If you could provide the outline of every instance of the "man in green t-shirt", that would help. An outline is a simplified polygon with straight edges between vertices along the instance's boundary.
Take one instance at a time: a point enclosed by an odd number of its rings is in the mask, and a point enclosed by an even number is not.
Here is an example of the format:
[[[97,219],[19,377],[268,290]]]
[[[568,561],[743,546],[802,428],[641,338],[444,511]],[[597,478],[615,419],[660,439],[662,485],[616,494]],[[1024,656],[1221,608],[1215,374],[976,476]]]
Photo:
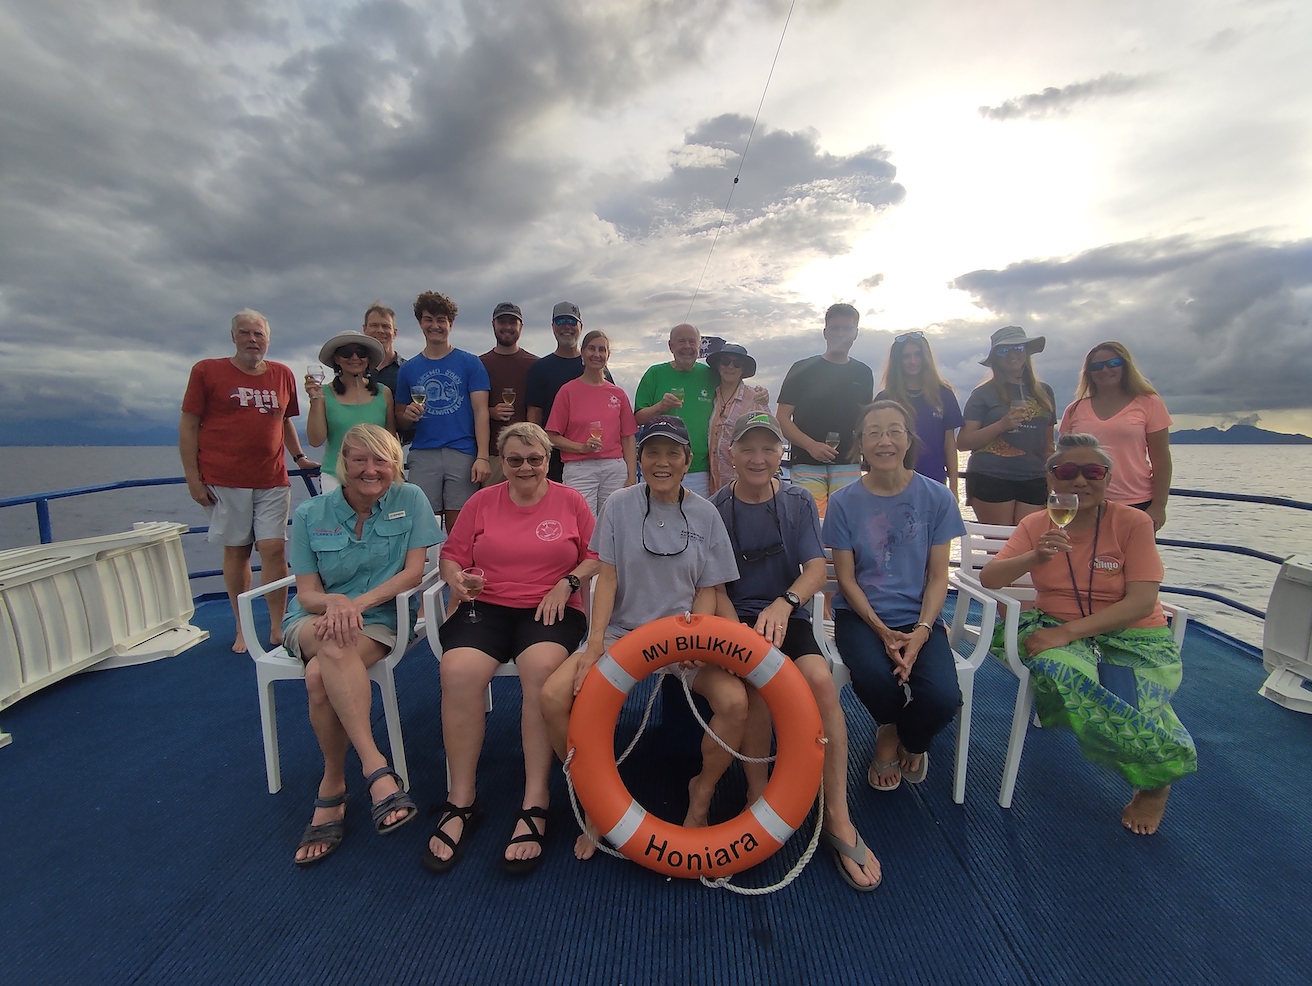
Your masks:
[[[658,415],[675,415],[684,421],[689,433],[693,458],[690,468],[683,482],[685,488],[704,497],[710,497],[710,481],[708,451],[708,436],[716,383],[714,373],[706,364],[698,362],[702,335],[697,327],[684,323],[671,329],[668,345],[674,360],[654,365],[643,374],[635,395],[635,418],[639,426]]]

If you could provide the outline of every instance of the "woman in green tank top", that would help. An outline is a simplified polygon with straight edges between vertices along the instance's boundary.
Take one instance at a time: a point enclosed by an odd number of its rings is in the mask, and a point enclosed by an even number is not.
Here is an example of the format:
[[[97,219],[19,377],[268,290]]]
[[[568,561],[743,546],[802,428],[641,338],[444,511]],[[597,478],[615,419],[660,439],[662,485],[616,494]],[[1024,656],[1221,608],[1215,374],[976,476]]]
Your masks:
[[[335,376],[329,388],[312,375],[306,375],[305,386],[308,397],[307,438],[313,447],[326,446],[322,462],[321,486],[325,494],[341,485],[337,475],[338,453],[343,436],[356,424],[368,423],[384,427],[395,436],[393,396],[389,388],[370,379],[368,373],[376,368],[383,359],[382,346],[375,340],[358,331],[341,332],[328,340],[320,350],[320,363],[334,368]]]

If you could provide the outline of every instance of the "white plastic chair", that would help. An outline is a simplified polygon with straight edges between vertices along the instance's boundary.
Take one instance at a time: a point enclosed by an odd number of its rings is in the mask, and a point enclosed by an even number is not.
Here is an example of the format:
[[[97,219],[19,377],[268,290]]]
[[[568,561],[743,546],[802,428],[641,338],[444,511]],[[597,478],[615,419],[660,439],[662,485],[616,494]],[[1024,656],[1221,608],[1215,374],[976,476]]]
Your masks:
[[[950,577],[959,593],[957,607],[962,610],[965,598],[974,598],[984,604],[986,600],[992,599],[1004,621],[1004,653],[999,656],[1018,679],[1018,688],[998,802],[1001,807],[1009,808],[1012,802],[1021,757],[1033,706],[1034,689],[1029,670],[1020,659],[1018,644],[1018,626],[1021,613],[1033,607],[1035,591],[1028,575],[1017,583],[1002,590],[985,589],[978,581],[978,571],[988,559],[995,556],[1014,528],[985,525],[967,522],[967,535],[962,544],[962,567]],[[1182,646],[1189,614],[1182,608],[1162,602],[1177,646]],[[987,646],[991,632],[983,637]],[[991,619],[984,626],[992,627]],[[967,567],[968,556],[971,567]]]
[[[949,642],[952,647],[962,702],[959,714],[954,766],[953,799],[958,804],[964,803],[973,699],[974,674],[987,658],[990,635],[996,616],[996,603],[991,599],[980,599],[983,610],[983,627],[989,628],[989,633],[967,623],[968,604],[959,598],[953,620],[949,628]],[[816,642],[829,663],[834,676],[835,686],[839,690],[851,681],[850,672],[843,663],[834,639],[833,619],[824,617],[825,595],[839,592],[832,561],[832,550],[825,548],[827,580],[823,590],[815,596],[812,605],[812,621]]]
[[[296,576],[289,576],[238,595],[238,607],[241,630],[256,668],[268,787],[270,794],[277,793],[281,787],[280,760],[273,683],[280,680],[304,680],[305,665],[280,646],[267,651],[261,646],[255,627],[252,606],[253,600],[275,590],[294,585]],[[399,633],[392,651],[368,670],[369,678],[378,685],[385,713],[392,765],[401,778],[403,788],[408,788],[409,782],[393,673],[395,667],[422,630],[425,620],[421,616],[412,633]],[[398,595],[396,601],[399,628],[410,626],[409,601],[417,592],[440,587],[438,572],[435,568],[426,574],[419,585]]]

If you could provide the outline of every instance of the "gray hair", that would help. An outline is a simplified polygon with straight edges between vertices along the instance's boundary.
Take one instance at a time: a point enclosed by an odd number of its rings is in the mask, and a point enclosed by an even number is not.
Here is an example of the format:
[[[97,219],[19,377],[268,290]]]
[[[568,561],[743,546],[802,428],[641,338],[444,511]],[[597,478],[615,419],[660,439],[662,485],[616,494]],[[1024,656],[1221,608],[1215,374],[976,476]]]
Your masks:
[[[1092,449],[1097,455],[1102,464],[1110,469],[1114,466],[1110,457],[1102,448],[1096,436],[1089,434],[1067,433],[1059,436],[1055,444],[1055,451],[1047,460],[1045,468],[1050,469],[1059,462],[1066,452],[1079,448],[1085,448]]]
[[[249,308],[240,311],[234,315],[231,321],[231,327],[230,331],[235,334],[239,322],[257,320],[263,323],[267,334],[271,335],[271,326],[266,316],[259,312]]]

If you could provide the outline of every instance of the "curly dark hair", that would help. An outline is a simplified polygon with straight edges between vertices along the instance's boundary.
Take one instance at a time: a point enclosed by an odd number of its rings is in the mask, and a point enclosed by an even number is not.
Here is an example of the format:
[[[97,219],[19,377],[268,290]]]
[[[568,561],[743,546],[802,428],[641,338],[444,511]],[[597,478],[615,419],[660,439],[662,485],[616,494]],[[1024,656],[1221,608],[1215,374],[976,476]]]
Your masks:
[[[425,312],[435,317],[445,316],[453,323],[458,313],[458,307],[452,299],[442,293],[433,291],[428,291],[418,295],[412,309],[417,322]]]

